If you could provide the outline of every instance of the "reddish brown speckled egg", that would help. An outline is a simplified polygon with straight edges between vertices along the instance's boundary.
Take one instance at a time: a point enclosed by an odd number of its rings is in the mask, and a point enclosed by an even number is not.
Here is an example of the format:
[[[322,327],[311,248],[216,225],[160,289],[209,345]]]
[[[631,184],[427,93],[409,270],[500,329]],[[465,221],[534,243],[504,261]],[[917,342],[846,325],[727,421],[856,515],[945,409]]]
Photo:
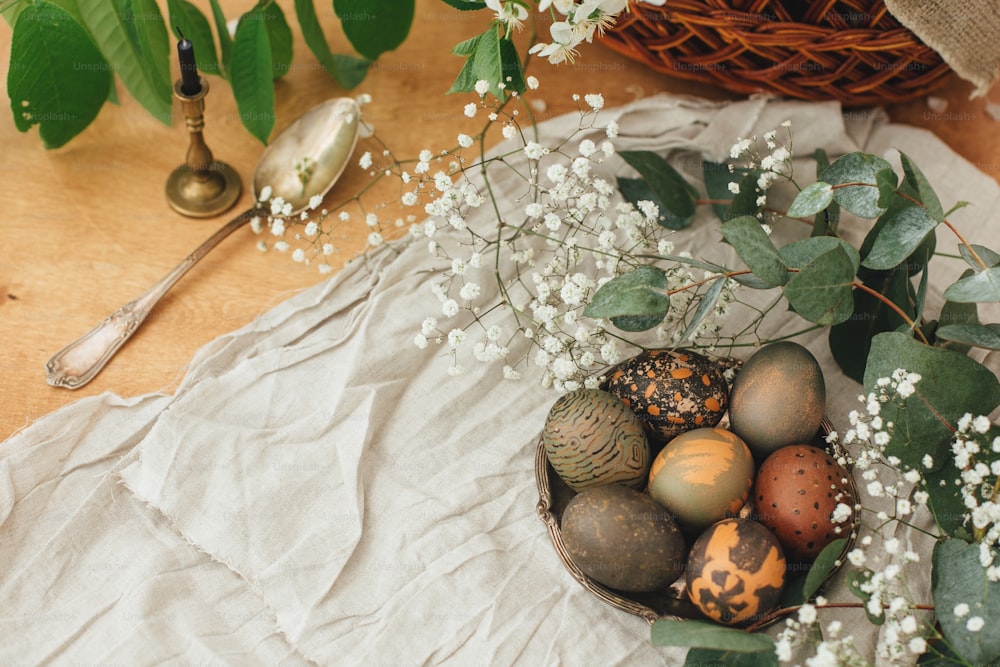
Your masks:
[[[852,527],[853,511],[856,501],[849,480],[849,472],[836,462],[827,451],[808,445],[791,445],[777,450],[766,459],[759,469],[754,489],[754,495],[756,518],[776,535],[790,561],[808,562],[812,560],[832,541],[848,535]],[[832,520],[839,504],[846,505],[840,511],[849,518],[838,524]]]
[[[728,387],[720,365],[697,353],[685,350],[647,350],[615,367],[609,373],[605,388],[623,400],[640,418],[653,444],[662,445],[683,432],[696,428],[716,426],[725,414],[728,404]]]

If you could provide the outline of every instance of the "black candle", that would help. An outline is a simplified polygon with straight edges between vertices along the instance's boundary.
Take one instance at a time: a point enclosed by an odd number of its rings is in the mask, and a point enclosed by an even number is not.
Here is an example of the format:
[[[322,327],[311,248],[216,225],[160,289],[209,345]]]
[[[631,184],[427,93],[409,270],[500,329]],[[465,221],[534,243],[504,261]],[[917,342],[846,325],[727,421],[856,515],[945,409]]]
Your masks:
[[[182,37],[177,46],[182,79],[181,92],[185,95],[191,96],[195,95],[201,91],[200,77],[197,69],[193,45],[190,41],[186,39],[178,28],[177,32]]]

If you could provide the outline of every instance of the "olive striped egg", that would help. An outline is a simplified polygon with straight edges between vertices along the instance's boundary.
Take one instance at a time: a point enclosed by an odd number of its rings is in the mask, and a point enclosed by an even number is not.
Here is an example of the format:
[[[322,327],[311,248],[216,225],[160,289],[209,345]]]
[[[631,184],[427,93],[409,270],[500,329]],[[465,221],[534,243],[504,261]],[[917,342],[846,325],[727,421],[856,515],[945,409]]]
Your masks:
[[[649,466],[650,450],[643,428],[639,420],[619,398],[601,389],[581,389],[563,395],[551,406],[542,434],[544,449],[552,468],[569,487],[578,492],[589,487],[616,483],[635,489],[643,488]]]
[[[624,401],[640,418],[653,445],[661,446],[683,432],[696,428],[716,426],[725,414],[728,404],[728,385],[723,374],[722,366],[693,351],[660,349],[645,351],[613,368],[610,372],[604,388]]]

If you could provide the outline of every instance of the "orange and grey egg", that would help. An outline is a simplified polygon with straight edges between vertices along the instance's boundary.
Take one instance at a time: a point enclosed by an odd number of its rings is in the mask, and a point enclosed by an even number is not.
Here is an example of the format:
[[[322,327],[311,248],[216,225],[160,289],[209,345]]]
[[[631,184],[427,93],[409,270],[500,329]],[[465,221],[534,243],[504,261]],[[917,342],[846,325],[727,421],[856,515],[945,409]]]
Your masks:
[[[609,373],[605,388],[622,399],[641,419],[652,442],[661,445],[677,435],[691,429],[717,425],[725,414],[728,403],[728,386],[721,366],[704,356],[688,350],[674,351],[662,349],[645,351],[613,368]]]
[[[551,407],[542,434],[543,445],[548,459],[554,471],[576,492],[589,487],[616,483],[637,489],[644,487],[649,465],[650,451],[646,436],[639,419],[618,397],[599,389],[581,389],[562,395]]]
[[[671,440],[651,463],[648,489],[652,498],[672,513],[683,528],[694,531],[701,530],[721,519],[738,513],[749,497],[754,477],[754,460],[745,443],[733,433],[721,428],[699,428],[684,433]]]
[[[593,579],[609,587],[628,592],[650,592],[666,588],[683,574],[686,547],[683,535],[668,512],[658,505],[646,494],[617,485],[591,487],[575,496],[567,505],[562,515],[561,532],[566,551],[581,570]]]
[[[814,560],[825,547],[836,539],[847,536],[852,528],[856,501],[849,479],[850,473],[826,451],[810,445],[791,445],[777,450],[766,459],[759,469],[754,489],[755,517],[777,536],[789,561],[806,562]],[[843,521],[838,523],[833,520],[834,513],[840,503],[851,509]]]
[[[728,625],[740,624],[760,619],[778,604],[785,581],[786,561],[777,538],[763,525],[748,519],[727,519],[713,525],[696,540],[688,557],[686,576],[687,591],[690,599],[709,618]]]

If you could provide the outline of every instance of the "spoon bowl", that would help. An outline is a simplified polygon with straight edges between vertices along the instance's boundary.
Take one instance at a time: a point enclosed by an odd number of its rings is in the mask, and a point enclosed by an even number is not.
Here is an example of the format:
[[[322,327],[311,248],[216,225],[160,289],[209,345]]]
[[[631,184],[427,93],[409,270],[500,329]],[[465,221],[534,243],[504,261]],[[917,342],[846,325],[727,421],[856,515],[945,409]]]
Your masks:
[[[74,389],[82,387],[95,377],[140,326],[157,303],[194,265],[223,240],[263,211],[263,203],[258,201],[268,185],[271,189],[270,197],[280,197],[292,207],[292,216],[306,209],[313,197],[326,195],[344,172],[356,145],[361,125],[359,104],[351,98],[335,98],[316,106],[290,124],[261,155],[252,180],[256,203],[251,208],[237,216],[217,231],[142,295],[115,311],[94,328],[55,354],[46,364],[46,381],[52,386]]]

